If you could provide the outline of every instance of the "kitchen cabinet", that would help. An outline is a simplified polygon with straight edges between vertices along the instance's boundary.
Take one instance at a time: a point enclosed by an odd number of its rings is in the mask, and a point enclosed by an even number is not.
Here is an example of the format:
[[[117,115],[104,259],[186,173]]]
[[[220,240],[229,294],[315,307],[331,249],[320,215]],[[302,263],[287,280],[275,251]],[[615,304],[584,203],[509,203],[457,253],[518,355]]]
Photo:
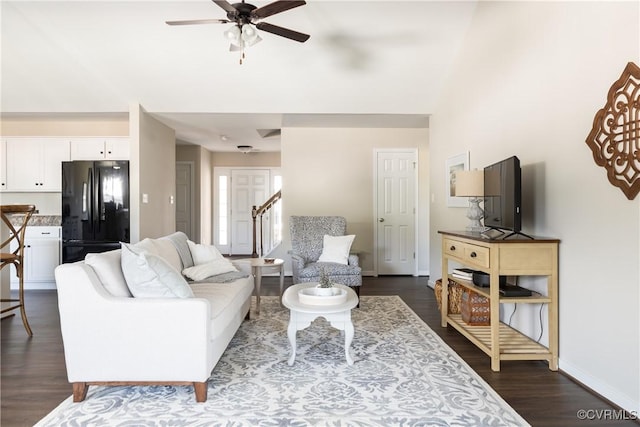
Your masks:
[[[0,191],[5,191],[7,187],[6,182],[7,182],[6,167],[7,163],[6,158],[6,140],[0,140]]]
[[[6,191],[23,192],[57,192],[61,191],[61,162],[70,160],[69,140],[56,138],[11,138],[6,140]]]
[[[42,288],[43,283],[55,284],[54,270],[61,262],[61,227],[57,226],[28,226],[25,231],[24,268],[24,278],[25,288]],[[13,265],[11,268],[11,287],[17,289],[18,287],[18,279]],[[14,243],[12,244],[11,251],[15,249]]]
[[[75,138],[70,140],[71,156],[71,160],[129,160],[130,153],[129,150],[129,138],[121,137],[110,137],[106,138]]]

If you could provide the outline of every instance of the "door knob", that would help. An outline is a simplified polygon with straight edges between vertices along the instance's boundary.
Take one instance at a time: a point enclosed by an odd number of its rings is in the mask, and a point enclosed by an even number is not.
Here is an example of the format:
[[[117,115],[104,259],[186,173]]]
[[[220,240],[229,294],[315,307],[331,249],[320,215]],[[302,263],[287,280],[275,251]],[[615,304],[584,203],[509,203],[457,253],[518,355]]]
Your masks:
[[[382,223],[383,221],[384,223],[384,218],[379,218],[378,221]]]

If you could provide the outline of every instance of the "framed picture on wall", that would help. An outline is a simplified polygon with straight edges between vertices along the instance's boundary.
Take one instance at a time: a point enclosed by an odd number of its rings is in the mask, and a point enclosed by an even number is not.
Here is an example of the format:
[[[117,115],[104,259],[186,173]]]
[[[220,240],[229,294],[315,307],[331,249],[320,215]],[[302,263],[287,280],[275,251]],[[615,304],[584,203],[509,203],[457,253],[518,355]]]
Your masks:
[[[456,171],[462,171],[469,170],[469,152],[467,152],[448,158],[446,162],[445,172],[446,174],[446,191],[447,207],[461,207],[465,208],[468,207],[468,197],[455,197],[455,187],[456,183],[455,178]]]

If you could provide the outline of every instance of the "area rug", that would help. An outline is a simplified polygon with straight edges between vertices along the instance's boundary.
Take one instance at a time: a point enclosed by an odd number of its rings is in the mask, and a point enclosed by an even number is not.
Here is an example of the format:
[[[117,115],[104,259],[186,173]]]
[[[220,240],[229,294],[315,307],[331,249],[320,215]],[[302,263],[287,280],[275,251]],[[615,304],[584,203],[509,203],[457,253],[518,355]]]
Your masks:
[[[209,381],[208,401],[196,404],[191,387],[157,386],[90,387],[86,400],[75,404],[70,396],[36,426],[360,426],[523,426],[530,425],[520,416],[452,350],[397,296],[362,296],[360,307],[351,311],[356,333],[351,348],[354,364],[347,366],[344,351],[344,333],[333,328],[322,318],[316,319],[309,328],[297,332],[297,351],[294,366],[287,366],[290,346],[287,336],[288,310],[280,306],[278,297],[261,297],[261,313],[242,325],[214,370]]]

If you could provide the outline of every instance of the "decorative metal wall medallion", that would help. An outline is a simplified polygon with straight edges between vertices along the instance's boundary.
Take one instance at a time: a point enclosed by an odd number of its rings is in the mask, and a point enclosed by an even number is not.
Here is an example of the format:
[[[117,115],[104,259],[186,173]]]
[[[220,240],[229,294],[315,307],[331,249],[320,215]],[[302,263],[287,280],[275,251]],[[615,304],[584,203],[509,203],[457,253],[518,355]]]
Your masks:
[[[611,87],[608,93],[606,105],[596,113],[592,129],[586,141],[587,145],[591,148],[596,164],[603,167],[607,170],[607,176],[611,184],[620,188],[629,200],[633,200],[640,191],[640,68],[630,61],[625,68],[621,76]]]

